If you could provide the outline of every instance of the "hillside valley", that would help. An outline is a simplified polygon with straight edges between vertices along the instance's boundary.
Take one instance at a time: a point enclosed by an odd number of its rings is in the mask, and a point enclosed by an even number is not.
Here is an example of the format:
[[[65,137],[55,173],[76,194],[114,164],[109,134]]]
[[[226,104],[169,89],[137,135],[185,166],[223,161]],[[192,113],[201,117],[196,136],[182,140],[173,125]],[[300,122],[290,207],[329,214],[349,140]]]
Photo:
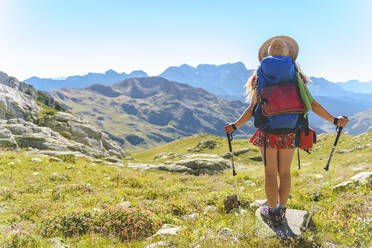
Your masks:
[[[199,133],[206,133],[224,136],[223,127],[225,123],[236,120],[244,111],[248,105],[238,101],[232,101],[217,97],[200,88],[196,88],[159,77],[125,79],[117,83],[108,85],[93,85],[80,89],[61,88],[48,93],[75,113],[82,116],[111,135],[111,137],[119,141],[126,150],[139,150],[153,147],[159,144]],[[254,130],[252,122],[250,122],[238,131],[236,137],[247,138]]]

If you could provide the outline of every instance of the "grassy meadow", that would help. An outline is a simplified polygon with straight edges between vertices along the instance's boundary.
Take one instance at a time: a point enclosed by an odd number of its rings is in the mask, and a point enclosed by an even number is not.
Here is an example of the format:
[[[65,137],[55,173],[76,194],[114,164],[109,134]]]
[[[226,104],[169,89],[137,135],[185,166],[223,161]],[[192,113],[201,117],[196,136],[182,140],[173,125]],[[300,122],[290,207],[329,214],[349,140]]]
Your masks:
[[[144,247],[149,244],[160,241],[170,241],[177,247],[279,247],[284,246],[277,239],[265,240],[258,239],[253,210],[249,206],[254,200],[265,199],[263,164],[248,158],[260,155],[258,149],[250,144],[248,140],[233,140],[233,150],[251,147],[250,152],[234,157],[238,174],[239,195],[243,208],[247,210],[245,215],[226,214],[223,209],[223,198],[233,193],[233,177],[230,169],[216,175],[204,175],[198,176],[160,171],[142,171],[111,164],[95,163],[83,158],[62,158],[63,162],[55,162],[46,157],[28,154],[24,152],[1,151],[0,164],[0,247],[52,247],[51,238],[60,237],[71,247]],[[372,219],[372,202],[371,185],[357,186],[337,192],[332,190],[333,186],[348,179],[359,172],[372,170],[372,131],[358,136],[342,135],[337,148],[342,153],[335,153],[321,190],[321,194],[313,220],[317,228],[317,232],[308,232],[295,242],[286,245],[293,247],[331,247],[333,243],[339,247],[371,247]],[[335,135],[321,134],[317,144],[310,155],[301,152],[302,169],[297,169],[297,158],[295,154],[292,166],[292,188],[287,207],[309,211],[317,188],[334,141]],[[224,155],[229,149],[226,138],[209,135],[196,135],[172,142],[141,153],[132,154],[133,159],[122,163],[159,163],[165,160],[153,160],[156,155],[163,152],[172,152],[176,154],[189,154],[188,148],[194,148],[200,141],[211,139],[217,141],[217,148],[210,150],[204,150],[199,153]],[[147,239],[164,224],[172,224],[185,226],[178,235],[165,237],[159,236]],[[226,227],[232,229],[239,242],[218,235],[219,231]],[[214,206],[216,211],[205,211],[209,206]],[[196,214],[194,218],[182,218],[191,214]],[[128,200],[131,204],[130,208],[124,206]],[[36,156],[43,161],[33,160]]]

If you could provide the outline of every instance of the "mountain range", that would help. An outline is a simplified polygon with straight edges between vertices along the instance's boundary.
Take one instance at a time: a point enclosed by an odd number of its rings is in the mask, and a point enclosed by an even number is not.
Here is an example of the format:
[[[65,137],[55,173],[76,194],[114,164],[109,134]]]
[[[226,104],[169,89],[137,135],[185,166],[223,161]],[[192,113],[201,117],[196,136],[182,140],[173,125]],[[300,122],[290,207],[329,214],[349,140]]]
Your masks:
[[[49,94],[63,104],[73,112],[78,114],[109,133],[113,139],[119,141],[126,150],[147,149],[166,142],[200,133],[206,133],[224,136],[223,127],[225,123],[236,120],[249,104],[238,101],[233,101],[217,97],[203,89],[193,87],[189,85],[168,80],[161,77],[127,78],[114,84],[95,84],[79,89],[66,88],[50,91]],[[254,130],[252,120],[235,133],[236,137],[247,138]]]
[[[245,83],[254,70],[247,69],[243,63],[239,62],[219,65],[203,64],[193,67],[186,64],[179,66],[171,66],[158,76],[169,80],[187,84],[192,86],[201,88],[215,95],[231,100],[239,100],[243,102],[245,100],[243,95]],[[341,83],[330,82],[324,78],[311,77],[312,82],[308,85],[312,94],[328,111],[334,115],[342,115],[351,116],[368,109],[372,107],[372,81],[363,83],[353,80]],[[104,74],[96,73],[91,73],[81,76],[73,76],[62,79],[43,79],[35,77],[25,80],[26,83],[32,84],[35,88],[45,90],[58,89],[63,87],[76,88],[82,88],[94,84],[111,84],[127,78],[138,77],[149,77],[144,71],[135,71],[129,74],[123,73],[118,73],[112,70],[108,70]],[[327,124],[324,120],[314,114],[310,114],[310,124],[318,129],[319,132],[328,131]]]
[[[41,78],[34,76],[24,81],[27,83],[33,85],[36,89],[41,90],[49,91],[50,90],[57,89],[65,87],[74,88],[82,88],[92,84],[108,84],[115,83],[126,78],[139,77],[147,77],[148,75],[144,72],[140,70],[131,72],[130,74],[123,73],[119,73],[111,69],[103,73],[89,73],[83,76],[79,75],[71,76],[64,78],[59,79]]]

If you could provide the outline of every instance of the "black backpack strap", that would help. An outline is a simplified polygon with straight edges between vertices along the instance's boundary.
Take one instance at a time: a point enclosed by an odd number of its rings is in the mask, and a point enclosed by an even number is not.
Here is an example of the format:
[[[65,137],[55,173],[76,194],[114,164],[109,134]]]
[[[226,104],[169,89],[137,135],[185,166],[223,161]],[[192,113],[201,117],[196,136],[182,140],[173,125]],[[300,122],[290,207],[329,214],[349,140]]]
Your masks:
[[[267,135],[265,131],[264,142],[264,166],[266,166],[266,151],[267,141],[266,138],[267,140]]]

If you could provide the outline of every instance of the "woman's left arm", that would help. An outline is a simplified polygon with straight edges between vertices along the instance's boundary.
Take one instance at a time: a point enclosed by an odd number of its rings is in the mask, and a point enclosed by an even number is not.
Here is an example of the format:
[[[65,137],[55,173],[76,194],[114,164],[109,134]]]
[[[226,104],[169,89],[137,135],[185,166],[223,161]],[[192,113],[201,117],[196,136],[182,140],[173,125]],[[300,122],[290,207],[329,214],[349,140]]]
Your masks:
[[[232,133],[234,130],[233,125],[235,125],[237,129],[238,128],[240,127],[248,121],[250,120],[253,114],[253,109],[257,99],[257,90],[256,88],[253,94],[252,99],[252,100],[249,106],[248,107],[235,123],[231,123],[224,126],[224,128],[225,132]]]

